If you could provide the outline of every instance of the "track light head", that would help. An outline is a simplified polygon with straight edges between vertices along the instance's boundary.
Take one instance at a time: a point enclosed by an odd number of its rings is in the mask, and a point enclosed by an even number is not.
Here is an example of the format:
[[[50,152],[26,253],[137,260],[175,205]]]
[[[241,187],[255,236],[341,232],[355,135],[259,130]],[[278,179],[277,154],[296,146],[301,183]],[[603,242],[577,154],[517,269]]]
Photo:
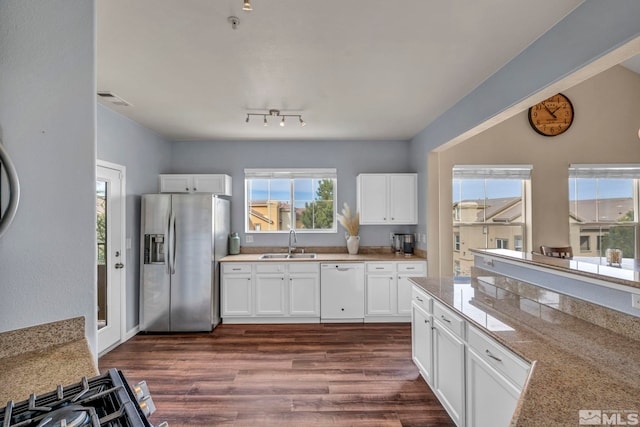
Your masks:
[[[253,10],[252,7],[250,0],[244,0],[243,5],[243,11],[251,11]]]
[[[268,126],[267,117],[268,116],[264,115],[263,126],[266,126],[264,127]]]
[[[305,123],[301,117],[300,115],[299,118],[299,122],[302,127],[306,126],[306,121]]]
[[[285,116],[283,116],[281,122],[280,121],[280,126],[283,127],[285,126]]]
[[[247,113],[247,116],[245,122],[248,123],[249,123],[249,119],[250,117]]]

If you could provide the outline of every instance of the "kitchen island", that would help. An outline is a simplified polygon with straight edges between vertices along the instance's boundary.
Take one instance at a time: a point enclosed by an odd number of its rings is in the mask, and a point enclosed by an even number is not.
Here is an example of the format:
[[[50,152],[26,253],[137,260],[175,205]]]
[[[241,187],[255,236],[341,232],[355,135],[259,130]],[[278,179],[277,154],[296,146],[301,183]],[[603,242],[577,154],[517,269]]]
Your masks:
[[[637,316],[552,289],[545,280],[600,286],[607,293],[614,291],[634,292],[640,285],[631,276],[622,278],[594,272],[592,266],[577,266],[575,260],[559,260],[501,250],[478,250],[471,278],[461,281],[450,278],[412,278],[415,286],[463,317],[469,333],[472,328],[479,329],[531,364],[528,381],[523,386],[512,421],[513,426],[574,426],[587,423],[588,419],[602,421],[595,424],[636,425],[640,419],[640,341],[638,336],[640,329],[640,310],[631,307],[631,297],[628,301],[629,311],[637,310]],[[472,425],[468,409],[466,425]],[[471,397],[467,388],[467,408]],[[534,279],[524,280],[524,276]]]

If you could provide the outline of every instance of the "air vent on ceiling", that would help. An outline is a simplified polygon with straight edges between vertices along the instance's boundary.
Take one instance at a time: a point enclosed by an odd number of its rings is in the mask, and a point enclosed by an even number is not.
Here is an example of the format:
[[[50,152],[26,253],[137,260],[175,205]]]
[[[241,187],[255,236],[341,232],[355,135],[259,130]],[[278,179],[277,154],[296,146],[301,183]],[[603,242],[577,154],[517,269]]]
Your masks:
[[[124,100],[111,92],[106,91],[102,91],[97,93],[98,96],[105,102],[120,106],[132,106],[132,104]]]

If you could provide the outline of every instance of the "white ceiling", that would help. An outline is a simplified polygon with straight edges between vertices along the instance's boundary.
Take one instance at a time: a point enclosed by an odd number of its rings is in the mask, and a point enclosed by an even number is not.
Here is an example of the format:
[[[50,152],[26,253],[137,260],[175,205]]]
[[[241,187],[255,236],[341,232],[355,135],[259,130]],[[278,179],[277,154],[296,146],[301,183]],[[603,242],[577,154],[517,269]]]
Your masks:
[[[110,91],[133,105],[125,107],[104,104],[171,140],[295,139],[300,140],[405,140],[411,138],[578,6],[583,0],[550,0],[543,3],[520,0],[253,0],[253,12],[242,11],[242,0],[97,0],[97,90]],[[263,113],[272,108],[280,109],[283,114],[301,114],[308,124],[305,128],[290,122],[282,129],[275,121],[267,128],[259,116],[245,124],[246,113]],[[241,22],[235,31],[227,21],[228,16],[238,16]]]

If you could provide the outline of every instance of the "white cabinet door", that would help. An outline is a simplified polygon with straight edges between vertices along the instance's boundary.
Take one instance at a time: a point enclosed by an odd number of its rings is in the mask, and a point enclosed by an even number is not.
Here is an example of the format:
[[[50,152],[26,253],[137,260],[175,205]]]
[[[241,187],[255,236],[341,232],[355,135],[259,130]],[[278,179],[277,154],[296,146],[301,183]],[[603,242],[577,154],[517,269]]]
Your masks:
[[[412,305],[412,359],[417,366],[422,376],[428,384],[432,384],[433,379],[432,374],[432,317],[421,309],[416,305]]]
[[[417,175],[413,174],[393,174],[388,177],[389,207],[389,222],[396,224],[417,224]]]
[[[193,178],[189,175],[185,175],[173,174],[171,175],[160,175],[160,192],[177,193],[188,193],[193,191]]]
[[[212,193],[218,195],[222,195],[231,196],[231,177],[223,174],[206,174],[202,175],[193,175],[193,191],[203,193]]]
[[[383,174],[366,174],[358,176],[358,210],[360,214],[360,224],[379,224],[387,222],[387,209],[388,205],[387,192],[387,175]]]
[[[435,393],[457,426],[464,426],[465,394],[465,344],[434,318],[433,323],[433,384]]]
[[[289,274],[289,312],[291,316],[301,316],[320,317],[320,287],[319,274]]]
[[[476,353],[473,349],[469,348],[467,354],[467,427],[482,427],[486,426],[505,427],[509,426],[518,401],[521,390],[516,387],[483,360],[482,356]]]
[[[255,311],[257,316],[273,316],[275,315],[282,316],[287,313],[286,302],[286,293],[285,278],[284,274],[256,274],[256,309]]]
[[[411,315],[412,285],[409,281],[409,277],[417,277],[414,275],[400,275],[399,273],[397,280],[397,313],[400,315]]]
[[[397,299],[396,282],[395,274],[385,275],[378,275],[368,274],[366,277],[366,292],[367,298],[366,315],[391,315],[396,314],[396,303]]]
[[[221,286],[221,307],[222,317],[243,316],[253,316],[252,299],[252,287],[251,274],[223,274]]]

